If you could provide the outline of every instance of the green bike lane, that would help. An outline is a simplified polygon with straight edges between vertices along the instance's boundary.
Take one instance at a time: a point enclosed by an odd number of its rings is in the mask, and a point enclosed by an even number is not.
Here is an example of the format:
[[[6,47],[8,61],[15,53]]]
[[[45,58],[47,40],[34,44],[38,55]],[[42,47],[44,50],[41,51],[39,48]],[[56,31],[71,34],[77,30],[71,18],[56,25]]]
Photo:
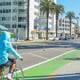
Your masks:
[[[62,54],[62,55],[57,56],[57,57],[49,59],[49,60],[43,62],[32,66],[28,68],[24,69],[24,76],[26,77],[30,77],[28,78],[32,77],[30,78],[35,77],[46,76],[47,75],[48,76],[52,74],[50,73],[52,73],[63,66],[71,62],[72,61],[67,58],[75,58],[79,56],[80,56],[80,49],[74,49],[76,50],[72,50]],[[23,74],[19,73],[18,77],[22,77],[22,75]]]

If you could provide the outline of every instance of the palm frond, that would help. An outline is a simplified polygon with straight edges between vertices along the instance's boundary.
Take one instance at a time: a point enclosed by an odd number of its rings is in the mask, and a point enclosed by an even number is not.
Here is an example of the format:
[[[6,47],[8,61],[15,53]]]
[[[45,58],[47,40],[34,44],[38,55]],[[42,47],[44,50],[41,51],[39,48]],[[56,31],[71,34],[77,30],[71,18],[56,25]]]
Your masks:
[[[75,13],[71,11],[69,11],[66,13],[66,17],[69,18],[75,18]]]
[[[56,4],[55,7],[54,12],[57,14],[61,14],[65,12],[64,10],[64,6],[62,5]]]

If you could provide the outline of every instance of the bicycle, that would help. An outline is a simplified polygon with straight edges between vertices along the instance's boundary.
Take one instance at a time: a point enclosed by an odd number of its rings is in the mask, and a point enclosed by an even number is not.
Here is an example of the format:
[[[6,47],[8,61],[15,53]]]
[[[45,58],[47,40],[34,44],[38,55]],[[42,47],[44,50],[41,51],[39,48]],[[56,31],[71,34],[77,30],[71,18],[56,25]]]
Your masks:
[[[12,75],[13,80],[24,80],[24,74],[22,68],[20,68],[20,71],[22,75],[23,76],[19,78],[18,75],[17,71],[18,71],[17,67],[15,67],[15,68]],[[9,80],[4,76],[5,72],[5,71],[7,67],[5,66],[3,66],[2,71],[0,74],[0,80]]]
[[[19,75],[17,67],[16,66],[14,73],[14,79],[17,80],[24,80],[24,73],[22,69],[21,67],[19,71],[20,73],[21,71],[21,75],[22,77],[17,76]]]

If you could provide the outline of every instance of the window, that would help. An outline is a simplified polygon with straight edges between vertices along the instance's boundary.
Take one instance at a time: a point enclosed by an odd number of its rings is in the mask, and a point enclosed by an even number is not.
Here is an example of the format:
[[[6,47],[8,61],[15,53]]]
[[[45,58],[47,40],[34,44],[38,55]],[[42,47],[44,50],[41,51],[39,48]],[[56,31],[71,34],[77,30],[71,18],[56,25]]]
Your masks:
[[[34,12],[35,15],[39,16],[39,12]]]
[[[34,7],[37,9],[39,9],[39,6],[35,5]]]
[[[26,26],[26,24],[19,24],[18,27],[21,28],[25,28]]]
[[[0,10],[0,13],[2,13],[2,10]]]
[[[11,2],[0,2],[0,6],[6,6],[11,5]]]
[[[17,1],[15,1],[14,0],[13,5],[17,5]]]
[[[27,11],[24,9],[19,9],[19,13],[23,13]]]
[[[2,21],[5,21],[6,19],[6,17],[2,17]]]
[[[18,17],[18,21],[21,22],[26,21],[26,17]]]
[[[64,24],[61,25],[64,26]]]
[[[9,17],[0,17],[0,21],[8,21],[12,18]]]
[[[18,4],[18,6],[20,6],[24,5],[24,1],[19,1]]]
[[[59,30],[64,30],[61,28],[59,28]]]
[[[17,11],[16,7],[14,10],[13,8],[13,13],[17,12]]]
[[[36,2],[40,2],[40,0],[35,0]]]
[[[17,20],[17,16],[13,16],[12,19],[13,21]]]
[[[16,26],[18,25],[14,24],[13,23],[12,28],[16,28]]]
[[[3,9],[3,13],[10,13],[11,11],[11,9]]]

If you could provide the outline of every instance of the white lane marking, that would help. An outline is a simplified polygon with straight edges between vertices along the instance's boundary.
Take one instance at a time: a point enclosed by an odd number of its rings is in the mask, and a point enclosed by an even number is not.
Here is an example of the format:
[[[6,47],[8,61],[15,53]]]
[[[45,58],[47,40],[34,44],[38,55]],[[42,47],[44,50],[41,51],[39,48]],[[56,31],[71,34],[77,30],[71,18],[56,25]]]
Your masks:
[[[23,71],[33,68],[40,65],[48,62],[60,57],[65,55],[66,54],[70,53],[71,52],[75,51],[75,49],[73,50],[71,50],[64,53],[53,58],[47,60],[33,65],[23,69]],[[20,70],[16,72],[22,72]]]
[[[47,60],[49,58],[42,57],[42,56],[31,53],[27,53],[37,57]]]
[[[31,79],[36,80],[45,79],[43,80],[47,79],[51,79],[48,77],[35,77],[31,78],[23,78],[26,79]]]

